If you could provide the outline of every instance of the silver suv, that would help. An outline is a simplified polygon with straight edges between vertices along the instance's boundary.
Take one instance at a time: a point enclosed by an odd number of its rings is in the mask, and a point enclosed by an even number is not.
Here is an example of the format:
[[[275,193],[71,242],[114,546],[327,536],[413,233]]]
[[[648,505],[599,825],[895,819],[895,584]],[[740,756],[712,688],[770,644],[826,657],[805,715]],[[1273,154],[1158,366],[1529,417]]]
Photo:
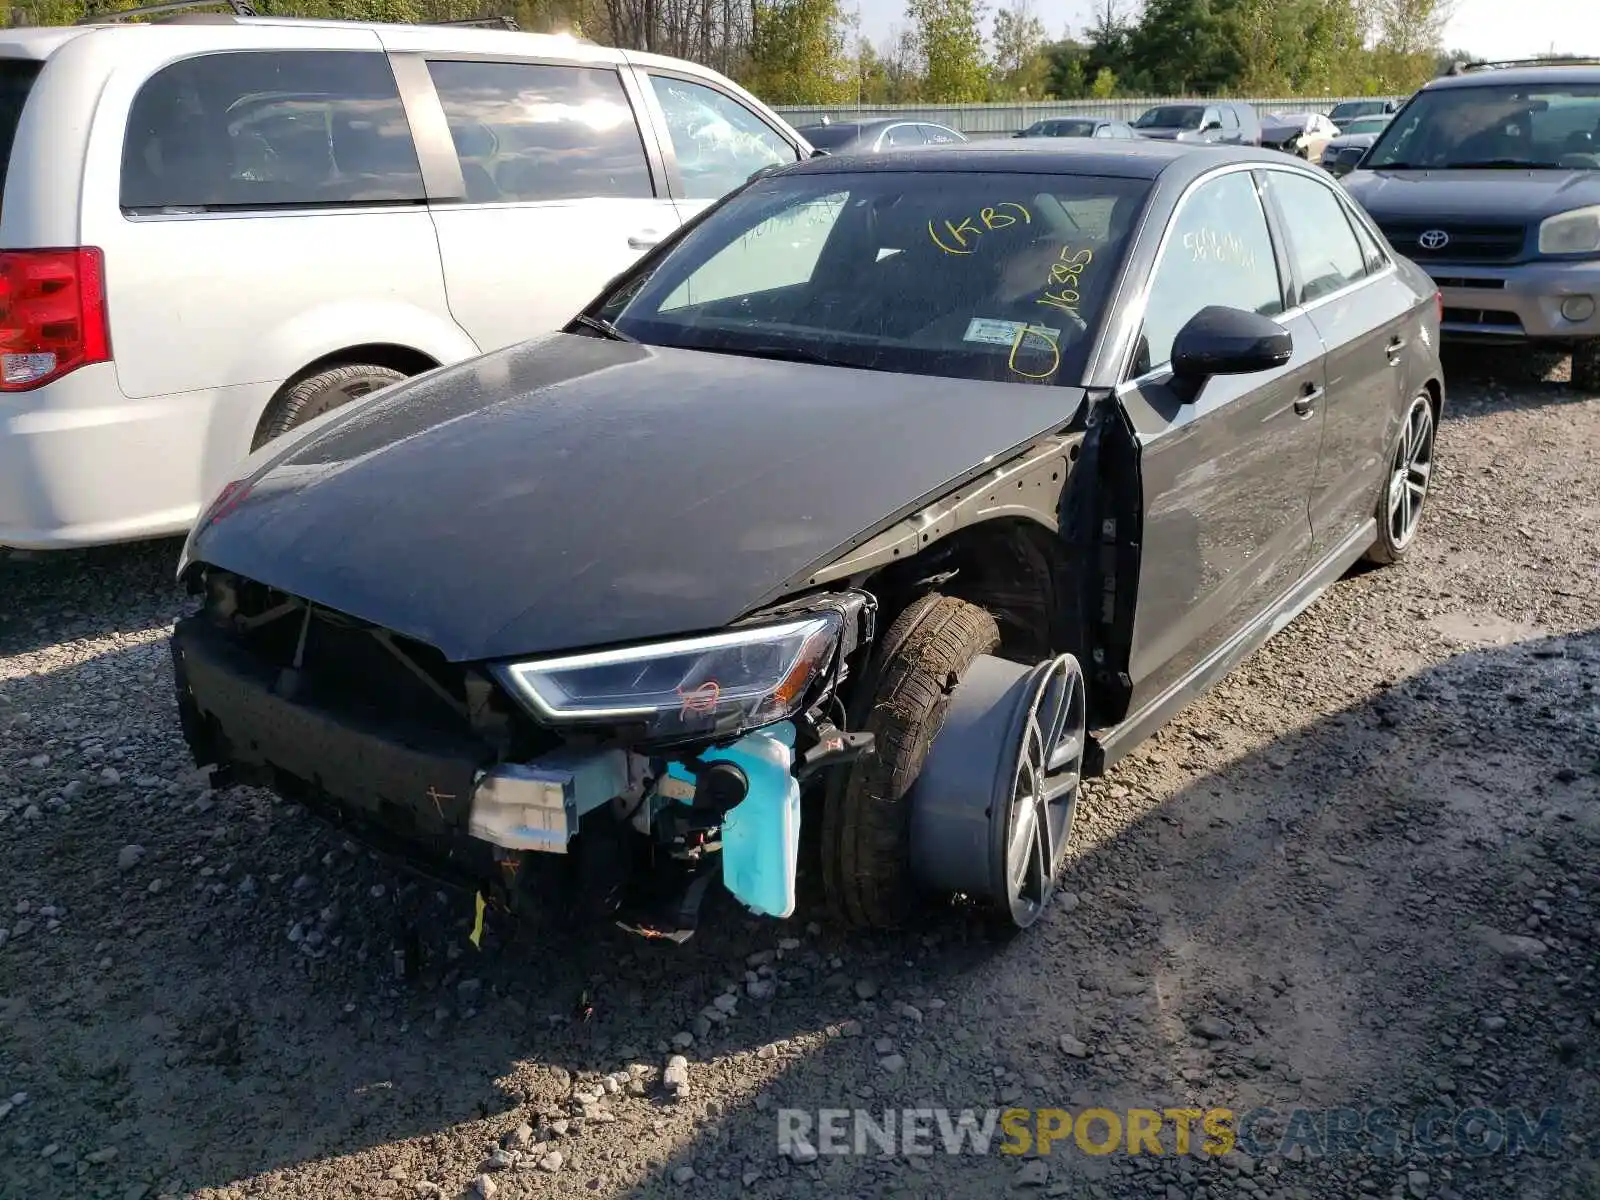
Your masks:
[[[1442,336],[1448,340],[1510,345],[1541,345],[1571,351],[1573,386],[1600,392],[1600,59],[1468,64],[1460,73],[1431,81],[1404,105],[1343,182],[1399,251],[1430,272],[1441,290],[1444,304]]]

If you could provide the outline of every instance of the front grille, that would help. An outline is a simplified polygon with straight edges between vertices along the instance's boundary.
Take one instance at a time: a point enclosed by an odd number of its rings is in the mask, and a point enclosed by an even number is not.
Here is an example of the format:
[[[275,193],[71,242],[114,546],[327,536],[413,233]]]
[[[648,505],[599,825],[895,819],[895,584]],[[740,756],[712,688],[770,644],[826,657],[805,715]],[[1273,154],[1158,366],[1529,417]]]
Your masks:
[[[1496,224],[1456,224],[1425,222],[1380,222],[1380,227],[1396,251],[1421,263],[1436,261],[1486,262],[1515,260],[1523,254],[1527,233],[1525,226]],[[1444,245],[1425,245],[1423,240],[1436,241],[1431,234],[1444,234]]]
[[[1442,321],[1444,325],[1464,325],[1490,327],[1493,332],[1503,332],[1507,334],[1519,334],[1523,332],[1523,327],[1519,316],[1515,313],[1493,310],[1447,307],[1443,310]]]
[[[1505,279],[1496,278],[1437,275],[1432,276],[1436,285],[1442,288],[1488,290],[1503,290],[1505,286]]]

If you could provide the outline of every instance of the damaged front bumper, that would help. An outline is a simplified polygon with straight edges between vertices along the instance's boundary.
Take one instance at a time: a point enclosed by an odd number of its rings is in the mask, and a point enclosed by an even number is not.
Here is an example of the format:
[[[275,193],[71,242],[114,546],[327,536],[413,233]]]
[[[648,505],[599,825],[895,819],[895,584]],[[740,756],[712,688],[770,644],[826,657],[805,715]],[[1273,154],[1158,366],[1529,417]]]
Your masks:
[[[756,687],[723,689],[716,681],[673,692],[673,705],[617,703],[615,661],[590,655],[530,664],[454,666],[375,628],[244,581],[221,576],[209,584],[206,609],[177,623],[171,643],[183,731],[197,764],[213,766],[215,781],[269,787],[430,877],[484,891],[514,911],[569,919],[599,911],[636,932],[682,939],[692,932],[698,899],[715,880],[751,911],[782,918],[794,912],[801,787],[816,772],[871,751],[870,735],[844,734],[826,718],[852,660],[872,637],[873,600],[861,593],[828,594],[766,613],[723,643],[762,647],[750,632],[812,622],[824,631],[822,654],[773,701]],[[626,676],[646,681],[664,658],[647,647],[624,663]],[[675,654],[690,643],[662,643]],[[724,654],[718,670],[737,669]]]

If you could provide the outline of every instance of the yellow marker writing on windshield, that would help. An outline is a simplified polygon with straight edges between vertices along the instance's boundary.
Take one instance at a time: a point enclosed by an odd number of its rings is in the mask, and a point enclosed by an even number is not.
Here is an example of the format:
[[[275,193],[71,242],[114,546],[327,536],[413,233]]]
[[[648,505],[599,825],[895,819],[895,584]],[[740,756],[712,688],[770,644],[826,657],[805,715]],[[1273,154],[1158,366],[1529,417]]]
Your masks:
[[[1019,202],[1003,202],[996,205],[981,207],[977,218],[966,217],[958,222],[947,220],[942,221],[943,232],[937,228],[934,221],[930,220],[927,225],[931,240],[944,254],[965,255],[973,253],[972,244],[986,232],[1007,228],[1020,223],[1031,224],[1031,212]]]
[[[1022,326],[1013,340],[1007,366],[1014,373],[1025,378],[1040,380],[1049,378],[1060,368],[1060,350],[1056,340],[1040,327],[1030,326]],[[1051,351],[1051,364],[1043,373],[1035,373],[1023,370],[1016,363],[1017,352],[1030,335],[1043,342]]]

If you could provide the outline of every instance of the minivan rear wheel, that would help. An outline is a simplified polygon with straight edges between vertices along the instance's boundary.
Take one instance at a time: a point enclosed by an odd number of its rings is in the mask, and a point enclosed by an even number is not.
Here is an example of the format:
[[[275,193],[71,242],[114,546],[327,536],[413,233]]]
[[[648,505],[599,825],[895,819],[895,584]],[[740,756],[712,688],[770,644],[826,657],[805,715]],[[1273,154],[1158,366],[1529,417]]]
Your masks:
[[[393,368],[369,364],[351,364],[328,369],[304,378],[283,389],[270,404],[258,428],[251,450],[257,449],[300,425],[348,402],[366,396],[407,377]]]
[[[1578,344],[1573,348],[1571,359],[1571,384],[1576,389],[1589,392],[1600,392],[1600,339]]]

